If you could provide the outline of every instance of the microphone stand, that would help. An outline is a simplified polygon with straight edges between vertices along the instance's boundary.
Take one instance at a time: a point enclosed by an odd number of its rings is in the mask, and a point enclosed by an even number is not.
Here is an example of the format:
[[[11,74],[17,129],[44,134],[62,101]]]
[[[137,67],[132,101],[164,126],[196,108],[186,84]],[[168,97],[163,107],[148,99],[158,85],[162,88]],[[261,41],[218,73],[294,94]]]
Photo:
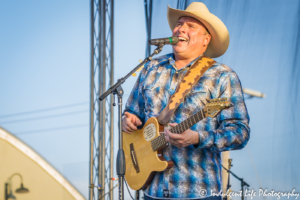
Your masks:
[[[153,56],[160,53],[164,44],[159,43],[153,53],[142,62],[136,67],[132,70],[124,77],[120,79],[118,79],[118,81],[99,97],[100,101],[104,100],[109,94],[117,95],[118,99],[118,109],[119,113],[118,117],[119,127],[119,149],[117,155],[117,172],[119,183],[119,200],[124,200],[124,178],[126,169],[125,162],[125,157],[123,149],[122,120],[122,99],[124,91],[123,90],[121,86],[125,81],[128,78],[136,71],[142,66],[149,61],[151,61]],[[113,103],[113,107],[117,104]],[[113,97],[113,102],[115,102],[114,99]]]
[[[249,184],[246,183],[243,179],[244,178],[240,178],[231,171],[232,170],[226,169],[222,164],[223,169],[227,171],[227,172],[231,174],[236,178],[241,181],[241,185],[242,193],[241,199],[244,200],[244,188],[243,190],[244,186],[246,186],[250,187]]]
[[[230,173],[228,173],[227,189],[227,192],[229,190],[231,186],[230,181]],[[228,159],[228,170],[230,170],[233,165],[230,163],[232,163],[232,159]],[[226,200],[228,199],[226,195]]]

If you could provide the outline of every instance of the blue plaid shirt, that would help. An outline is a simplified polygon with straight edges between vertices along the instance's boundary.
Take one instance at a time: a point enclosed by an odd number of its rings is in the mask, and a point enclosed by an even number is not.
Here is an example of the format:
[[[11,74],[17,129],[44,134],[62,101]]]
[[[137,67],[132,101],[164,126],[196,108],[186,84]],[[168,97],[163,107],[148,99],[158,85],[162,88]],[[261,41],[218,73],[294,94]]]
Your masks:
[[[207,99],[226,98],[233,103],[233,107],[223,110],[214,118],[207,117],[190,128],[199,133],[199,144],[180,148],[170,145],[162,151],[166,160],[172,160],[174,165],[171,169],[156,173],[154,179],[144,192],[147,196],[163,198],[164,189],[169,192],[169,198],[179,198],[190,199],[203,197],[203,189],[208,193],[204,196],[210,196],[211,192],[219,192],[221,189],[221,152],[231,150],[243,148],[247,143],[250,137],[249,118],[244,100],[240,81],[235,72],[224,64],[216,63],[210,68],[209,68],[186,96],[184,100],[179,106],[169,121],[171,123],[179,123],[204,108]],[[167,104],[171,96],[187,71],[194,61],[178,71],[175,65],[174,54],[167,54],[148,62],[142,70],[127,102],[125,111],[132,113],[139,117],[143,124],[151,117],[157,117]]]

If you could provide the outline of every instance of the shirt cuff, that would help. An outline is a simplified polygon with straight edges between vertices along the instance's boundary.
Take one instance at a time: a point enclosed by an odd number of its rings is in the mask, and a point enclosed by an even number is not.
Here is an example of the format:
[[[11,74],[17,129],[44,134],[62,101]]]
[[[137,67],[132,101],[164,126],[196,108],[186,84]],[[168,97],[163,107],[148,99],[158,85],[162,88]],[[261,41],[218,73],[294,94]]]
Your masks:
[[[214,133],[211,131],[202,131],[197,133],[199,133],[199,143],[193,146],[196,148],[206,148],[211,147],[214,143]]]

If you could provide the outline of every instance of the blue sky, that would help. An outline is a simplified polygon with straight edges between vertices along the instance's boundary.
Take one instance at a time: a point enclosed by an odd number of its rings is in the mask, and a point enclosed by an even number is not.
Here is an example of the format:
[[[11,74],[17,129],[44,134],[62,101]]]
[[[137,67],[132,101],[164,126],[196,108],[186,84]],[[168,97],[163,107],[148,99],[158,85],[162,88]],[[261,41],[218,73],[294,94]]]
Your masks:
[[[89,138],[90,64],[90,1],[36,1],[0,1],[0,8],[0,70],[1,79],[0,90],[1,94],[0,105],[0,125],[4,128],[17,136],[40,154],[79,189],[86,198],[88,194]],[[138,64],[138,60],[144,58],[145,42],[145,30],[144,9],[142,1],[133,1],[129,4],[124,1],[116,0],[115,5],[115,45],[115,68],[121,68],[129,70]],[[115,80],[124,75],[125,71],[115,70]],[[135,79],[133,76],[123,87],[131,87]]]

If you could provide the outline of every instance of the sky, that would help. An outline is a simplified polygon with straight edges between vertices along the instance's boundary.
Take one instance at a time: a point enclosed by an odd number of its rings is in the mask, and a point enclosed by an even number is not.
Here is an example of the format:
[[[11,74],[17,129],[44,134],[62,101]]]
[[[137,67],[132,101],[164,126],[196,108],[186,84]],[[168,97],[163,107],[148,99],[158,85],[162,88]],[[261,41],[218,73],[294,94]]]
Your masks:
[[[0,73],[1,77],[0,88],[1,95],[0,104],[0,126],[12,133],[40,154],[75,186],[87,199],[88,195],[89,153],[89,119],[90,85],[90,1],[44,1],[32,0],[30,1],[0,1],[0,63]],[[115,44],[119,44],[115,50],[115,69],[124,69],[124,71],[115,70],[115,80],[134,67],[139,63],[139,59],[143,59],[145,54],[145,30],[144,7],[142,1],[131,1],[128,5],[125,1],[115,0]],[[131,87],[136,78],[132,77],[123,87]],[[126,20],[124,16],[131,21]]]
[[[40,154],[64,176],[87,198],[88,194],[89,156],[89,118],[90,82],[90,1],[52,1],[48,0],[6,1],[1,0],[0,5],[0,112],[0,126],[12,133]],[[233,171],[248,181],[253,188],[266,187],[284,191],[299,187],[300,173],[295,172],[300,160],[296,158],[300,152],[297,143],[300,138],[297,124],[299,107],[295,104],[290,104],[290,98],[293,102],[298,99],[290,91],[291,86],[298,85],[294,81],[296,71],[291,69],[297,56],[293,57],[295,51],[297,24],[297,10],[300,3],[296,0],[283,4],[278,1],[255,1],[244,3],[247,1],[224,1],[210,0],[205,2],[208,8],[226,24],[231,35],[231,42],[227,53],[217,60],[226,64],[237,71],[244,87],[267,93],[265,99],[247,99],[246,102],[250,116],[251,138],[245,149],[232,152],[233,162]],[[124,76],[145,57],[146,33],[143,1],[139,0],[122,1],[115,0],[115,39],[114,57],[115,67],[114,81]],[[156,1],[155,5],[152,38],[168,37],[171,33],[167,26],[166,11],[167,2],[173,7],[177,7],[174,1]],[[125,102],[137,77],[130,77],[123,85]],[[171,48],[166,46],[161,54],[170,52]],[[239,189],[239,182],[233,179],[233,186]],[[115,124],[117,124],[117,107],[115,107]],[[115,135],[115,145],[117,147],[118,140]]]

